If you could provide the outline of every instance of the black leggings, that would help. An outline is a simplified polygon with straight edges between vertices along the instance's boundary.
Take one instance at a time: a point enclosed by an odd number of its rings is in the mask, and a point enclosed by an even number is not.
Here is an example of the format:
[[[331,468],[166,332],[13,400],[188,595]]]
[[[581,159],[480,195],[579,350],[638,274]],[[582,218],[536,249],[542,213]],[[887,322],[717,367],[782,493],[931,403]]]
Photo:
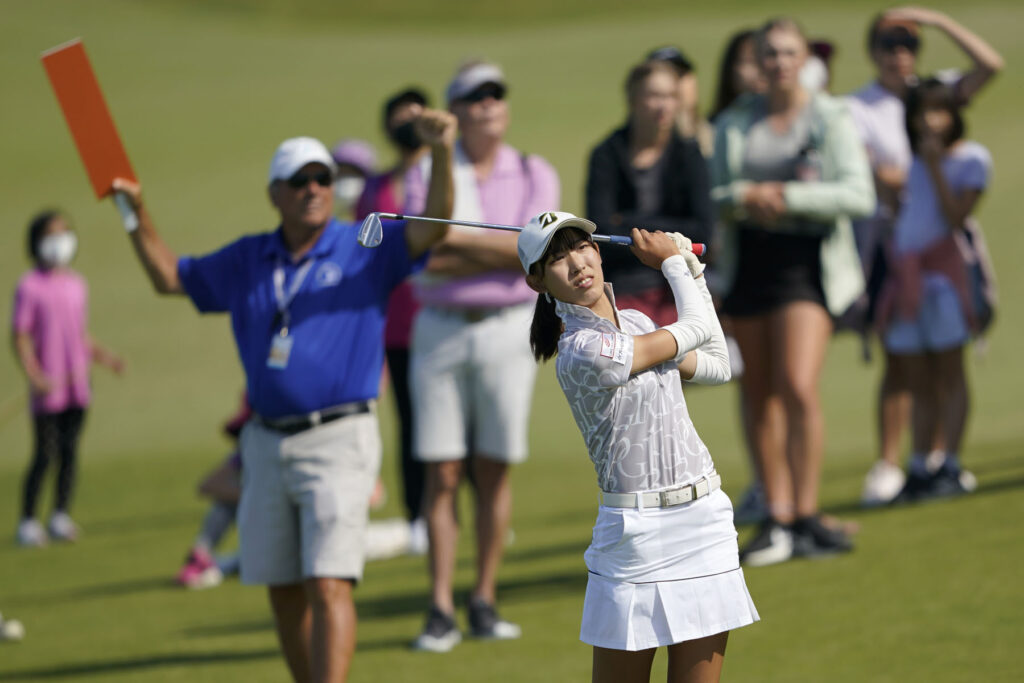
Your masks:
[[[411,400],[409,385],[409,350],[405,348],[386,348],[388,369],[390,374],[400,426],[400,453],[404,500],[407,518],[411,521],[420,516],[424,489],[424,464],[413,457],[412,441],[413,437],[413,422]]]
[[[85,409],[75,407],[67,409],[59,413],[39,414],[34,417],[35,447],[34,456],[25,478],[22,512],[22,519],[34,517],[38,498],[45,474],[52,460],[59,457],[59,463],[56,487],[55,510],[67,512],[74,483],[78,442],[85,415]]]

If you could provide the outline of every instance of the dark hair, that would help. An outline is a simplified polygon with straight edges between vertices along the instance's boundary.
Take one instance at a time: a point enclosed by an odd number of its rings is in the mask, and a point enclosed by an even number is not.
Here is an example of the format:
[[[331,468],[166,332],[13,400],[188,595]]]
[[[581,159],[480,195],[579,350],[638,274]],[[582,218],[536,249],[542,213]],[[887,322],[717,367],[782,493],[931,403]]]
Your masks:
[[[409,87],[397,93],[386,100],[383,109],[383,123],[386,129],[389,120],[391,116],[397,108],[406,104],[418,104],[422,106],[429,106],[429,98],[422,90],[416,87]]]
[[[632,68],[627,76],[624,86],[627,99],[631,99],[636,89],[650,76],[656,72],[664,72],[670,74],[675,78],[679,78],[680,74],[678,68],[668,61],[662,60],[655,60],[642,63]]]
[[[564,329],[563,323],[556,313],[554,300],[549,300],[547,295],[540,295],[537,299],[530,331],[530,343],[535,359],[546,361],[557,354],[558,341]],[[566,228],[556,232],[552,237],[543,256],[531,265],[530,274],[538,277],[543,275],[544,265],[550,255],[567,252],[583,238],[594,244],[589,234],[577,228]]]
[[[737,32],[728,41],[719,66],[719,75],[715,101],[709,119],[713,121],[720,113],[730,106],[740,94],[735,88],[733,74],[740,51],[745,43],[753,39],[754,34],[753,30],[745,29]]]
[[[943,141],[946,147],[963,138],[966,132],[966,125],[961,114],[961,106],[954,87],[933,76],[931,76],[908,89],[905,100],[905,125],[911,148],[915,154],[918,150],[918,134],[914,122],[922,113],[926,99],[932,96],[937,96],[940,100],[943,107],[951,114],[953,125]]]
[[[36,262],[40,261],[39,247],[41,242],[50,223],[62,213],[54,209],[49,209],[38,213],[31,219],[28,225],[27,236],[27,247],[28,253],[31,259]]]

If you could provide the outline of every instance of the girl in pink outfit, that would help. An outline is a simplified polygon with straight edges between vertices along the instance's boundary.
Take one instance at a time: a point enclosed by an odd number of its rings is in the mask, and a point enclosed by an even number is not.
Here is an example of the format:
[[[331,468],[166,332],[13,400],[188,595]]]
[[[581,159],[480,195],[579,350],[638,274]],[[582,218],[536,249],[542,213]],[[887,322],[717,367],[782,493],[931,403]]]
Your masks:
[[[78,529],[67,513],[74,482],[77,445],[86,410],[91,400],[89,377],[90,362],[97,362],[120,374],[124,365],[118,356],[93,341],[87,330],[87,288],[83,277],[69,267],[77,248],[77,238],[64,217],[54,210],[37,215],[28,226],[28,249],[35,266],[19,280],[15,294],[12,323],[12,336],[15,353],[28,381],[34,425],[34,455],[25,478],[21,518],[17,534],[18,544],[37,547],[46,543],[47,533],[35,518],[36,504],[44,476],[51,460],[58,460],[55,508],[48,525],[49,535],[55,539],[72,541],[78,536]]]

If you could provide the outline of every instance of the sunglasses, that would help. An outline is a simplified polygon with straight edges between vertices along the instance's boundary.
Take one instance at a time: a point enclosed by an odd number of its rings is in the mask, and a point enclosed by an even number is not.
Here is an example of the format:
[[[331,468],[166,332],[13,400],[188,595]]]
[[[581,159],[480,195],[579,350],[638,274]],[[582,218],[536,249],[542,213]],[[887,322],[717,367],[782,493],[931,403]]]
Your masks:
[[[297,173],[286,180],[287,185],[293,189],[301,189],[306,187],[311,181],[323,187],[328,187],[332,185],[333,178],[329,171],[324,171],[311,175]]]
[[[920,45],[920,41],[918,37],[908,34],[890,34],[880,36],[878,40],[878,46],[884,51],[891,53],[902,47],[914,54],[918,52]]]
[[[493,85],[488,85],[475,89],[460,99],[465,102],[472,103],[477,103],[489,98],[492,98],[499,101],[503,99],[505,95],[505,89],[499,86]]]

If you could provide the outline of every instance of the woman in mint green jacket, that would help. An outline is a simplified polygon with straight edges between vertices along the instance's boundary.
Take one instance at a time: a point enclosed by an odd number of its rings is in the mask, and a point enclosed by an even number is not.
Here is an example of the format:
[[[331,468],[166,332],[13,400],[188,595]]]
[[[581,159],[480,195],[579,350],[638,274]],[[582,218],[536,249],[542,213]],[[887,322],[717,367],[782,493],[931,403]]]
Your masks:
[[[723,313],[730,316],[746,367],[741,381],[746,409],[754,424],[754,454],[763,480],[770,516],[740,555],[748,565],[769,564],[801,556],[847,551],[853,546],[842,531],[822,523],[818,510],[818,492],[823,452],[824,428],[817,388],[834,317],[842,313],[862,292],[864,283],[849,219],[872,214],[875,204],[873,183],[866,155],[845,105],[825,95],[808,93],[797,78],[809,50],[801,28],[790,19],[775,19],[763,26],[756,35],[758,59],[769,85],[765,95],[744,95],[718,118],[712,165],[712,196],[719,212],[721,232],[716,261]],[[785,417],[782,421],[768,418],[780,408]]]

